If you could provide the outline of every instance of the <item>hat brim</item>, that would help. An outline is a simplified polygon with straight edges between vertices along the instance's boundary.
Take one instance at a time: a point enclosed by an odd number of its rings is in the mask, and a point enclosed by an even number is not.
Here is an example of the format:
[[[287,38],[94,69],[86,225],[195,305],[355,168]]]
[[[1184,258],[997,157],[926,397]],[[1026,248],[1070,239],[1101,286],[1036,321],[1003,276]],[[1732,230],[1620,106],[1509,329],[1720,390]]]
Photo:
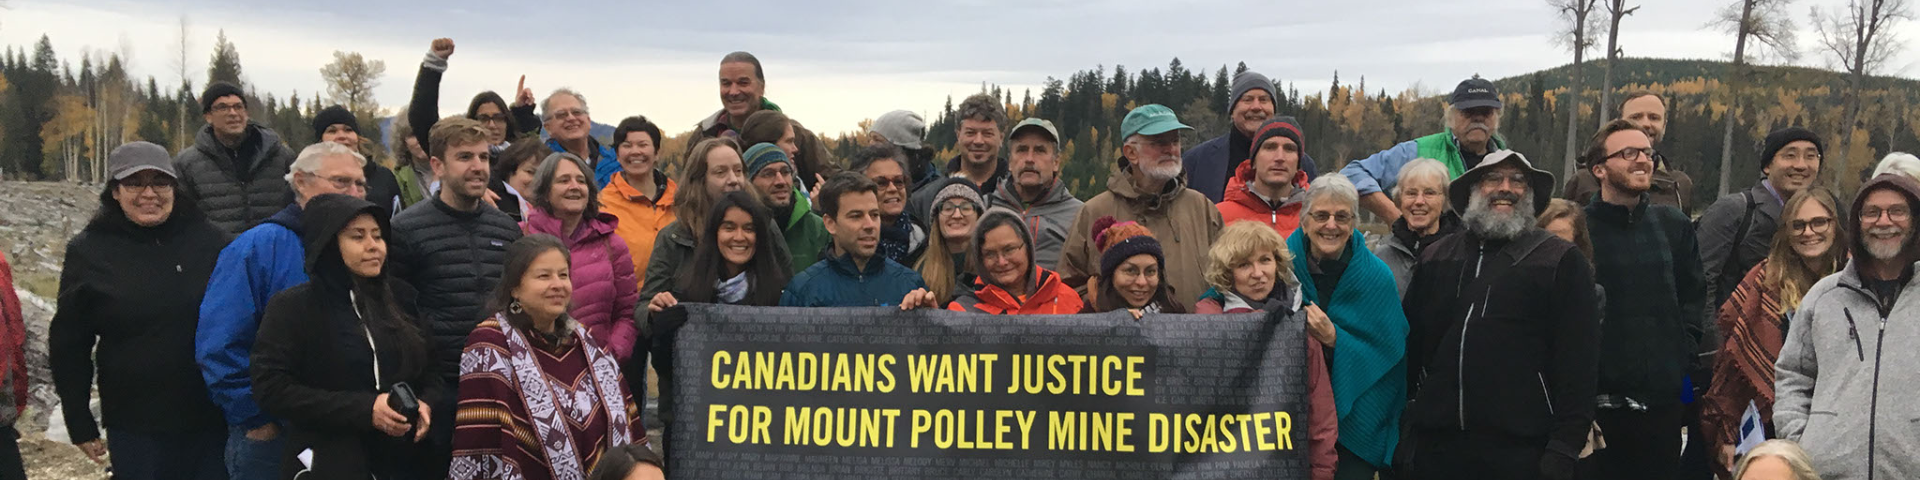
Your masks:
[[[172,178],[178,178],[177,174],[169,169],[158,166],[150,165],[140,165],[128,169],[114,175],[113,179],[117,181],[125,179],[143,171],[156,171],[167,175]]]
[[[1165,121],[1148,124],[1127,136],[1138,135],[1158,135],[1170,132],[1185,130],[1194,130],[1193,127],[1188,126],[1177,121]]]
[[[1448,202],[1457,214],[1465,214],[1470,202],[1471,195],[1480,183],[1480,179],[1493,167],[1498,165],[1512,163],[1519,167],[1528,175],[1529,190],[1533,197],[1534,213],[1536,215],[1545,210],[1552,198],[1555,179],[1551,173],[1534,168],[1527,164],[1521,162],[1518,156],[1509,156],[1494,164],[1483,164],[1464,173],[1449,184]]]
[[[1463,110],[1486,107],[1490,107],[1498,109],[1503,108],[1503,104],[1500,100],[1494,99],[1479,99],[1477,100],[1469,100],[1456,103],[1451,105],[1452,109]]]
[[[1044,126],[1037,124],[1026,124],[1017,126],[1009,132],[1007,138],[1010,140],[1023,132],[1031,130],[1046,134],[1054,143],[1059,143],[1058,135]]]

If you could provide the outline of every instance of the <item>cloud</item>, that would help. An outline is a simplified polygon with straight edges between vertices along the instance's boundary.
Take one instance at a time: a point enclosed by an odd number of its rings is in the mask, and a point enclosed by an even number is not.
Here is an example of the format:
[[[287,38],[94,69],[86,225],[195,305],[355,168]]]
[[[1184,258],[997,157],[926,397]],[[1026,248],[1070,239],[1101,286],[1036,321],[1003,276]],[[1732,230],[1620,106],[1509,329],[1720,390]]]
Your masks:
[[[297,91],[306,99],[323,88],[317,71],[335,50],[356,51],[388,65],[376,98],[390,109],[406,104],[421,57],[432,37],[454,37],[460,46],[443,81],[442,112],[459,111],[474,92],[491,89],[507,95],[521,74],[538,94],[566,85],[590,96],[598,122],[612,123],[629,114],[644,114],[671,131],[683,131],[718,108],[715,74],[719,57],[732,50],[749,50],[761,58],[768,72],[769,97],[817,132],[841,132],[885,111],[904,108],[933,116],[947,99],[977,92],[982,82],[1006,85],[1016,98],[1045,81],[1095,67],[1162,68],[1176,56],[1190,69],[1209,73],[1238,62],[1305,91],[1321,91],[1337,70],[1344,83],[1366,78],[1369,90],[1444,89],[1473,74],[1499,78],[1565,64],[1572,56],[1550,42],[1555,14],[1542,0],[1273,2],[1268,0],[1121,0],[1093,3],[1056,0],[929,0],[911,3],[858,0],[826,3],[758,0],[727,2],[624,2],[607,0],[542,3],[479,0],[455,3],[354,1],[248,3],[242,10],[221,1],[15,0],[0,27],[0,43],[27,46],[45,32],[63,58],[74,58],[84,49],[112,51],[131,43],[132,71],[172,85],[178,17],[188,14],[193,27],[189,72],[200,85],[215,31],[222,28],[238,47],[249,81],[282,97]],[[1732,39],[1704,27],[1721,2],[1639,1],[1643,9],[1623,22],[1622,50],[1630,56],[1724,58]],[[1909,39],[1920,35],[1920,22],[1906,22],[1898,30]],[[1920,59],[1910,51],[1892,64],[1901,68]]]

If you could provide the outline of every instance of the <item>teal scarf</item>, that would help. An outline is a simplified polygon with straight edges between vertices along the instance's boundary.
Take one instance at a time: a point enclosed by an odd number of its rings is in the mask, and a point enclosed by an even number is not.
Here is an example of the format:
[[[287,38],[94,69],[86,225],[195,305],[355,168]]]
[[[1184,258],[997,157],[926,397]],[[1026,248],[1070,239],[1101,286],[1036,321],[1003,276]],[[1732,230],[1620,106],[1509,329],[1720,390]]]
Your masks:
[[[1366,248],[1363,234],[1355,230],[1347,248],[1352,254],[1349,264],[1328,304],[1321,306],[1335,325],[1336,346],[1330,359],[1331,377],[1339,420],[1339,443],[1376,467],[1390,467],[1392,454],[1399,440],[1399,419],[1407,399],[1405,349],[1409,328],[1398,293],[1394,276],[1386,265]],[[1303,291],[1310,298],[1316,287],[1309,266],[1311,255],[1304,224],[1287,238],[1288,249],[1293,253],[1292,266]]]

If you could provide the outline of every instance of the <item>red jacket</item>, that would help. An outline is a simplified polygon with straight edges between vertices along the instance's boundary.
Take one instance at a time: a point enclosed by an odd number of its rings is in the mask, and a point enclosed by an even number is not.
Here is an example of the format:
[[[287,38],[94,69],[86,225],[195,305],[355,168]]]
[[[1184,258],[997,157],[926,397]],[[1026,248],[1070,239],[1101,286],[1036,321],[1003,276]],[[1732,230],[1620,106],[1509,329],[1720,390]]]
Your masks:
[[[1019,315],[1072,314],[1080,313],[1083,308],[1082,300],[1076,291],[1062,282],[1059,275],[1036,265],[1033,278],[1038,279],[1039,285],[1033,294],[1023,299],[1013,296],[1000,287],[991,284],[985,276],[975,279],[975,291],[963,293],[948,305],[948,310],[977,313]]]
[[[1311,480],[1333,480],[1338,457],[1335,447],[1338,439],[1338,414],[1327,368],[1323,345],[1308,335],[1307,340],[1307,378],[1309,398],[1310,431],[1309,436]],[[1198,301],[1194,314],[1249,313],[1254,310],[1246,307],[1237,307],[1230,311],[1223,311],[1221,301],[1216,297],[1209,297]],[[1228,190],[1229,200],[1236,190]]]
[[[1255,178],[1251,161],[1240,163],[1235,175],[1229,180],[1223,201],[1216,205],[1226,225],[1243,220],[1257,221],[1275,229],[1284,238],[1297,229],[1308,183],[1306,172],[1296,172],[1294,180],[1295,190],[1276,208],[1253,193],[1247,185]]]
[[[22,305],[13,287],[14,283],[11,268],[4,257],[4,253],[0,253],[0,388],[5,388],[0,394],[10,395],[13,412],[0,413],[0,418],[8,419],[3,423],[9,425],[23,412],[27,404],[28,379],[24,354],[24,321]]]

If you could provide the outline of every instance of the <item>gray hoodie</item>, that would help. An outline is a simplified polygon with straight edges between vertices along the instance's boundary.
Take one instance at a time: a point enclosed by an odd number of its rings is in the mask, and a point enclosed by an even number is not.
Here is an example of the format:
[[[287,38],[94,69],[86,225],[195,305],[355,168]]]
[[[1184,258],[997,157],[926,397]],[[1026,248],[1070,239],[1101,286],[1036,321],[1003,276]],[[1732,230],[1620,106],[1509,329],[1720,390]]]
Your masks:
[[[1780,438],[1796,441],[1811,455],[1815,469],[1827,480],[1883,479],[1887,480],[1920,478],[1920,402],[1913,401],[1911,393],[1920,378],[1920,320],[1920,281],[1909,280],[1893,298],[1882,299],[1861,279],[1862,262],[1869,257],[1858,234],[1858,221],[1847,221],[1846,226],[1853,235],[1853,259],[1845,269],[1814,284],[1791,319],[1776,368],[1776,402],[1773,419]],[[1864,186],[1851,211],[1857,211],[1869,192],[1890,188],[1903,193],[1912,205],[1920,206],[1920,185],[1897,175],[1882,175]],[[1910,240],[1903,253],[1911,261],[1919,248]]]
[[[990,207],[1005,207],[1019,213],[1028,228],[1034,243],[1034,260],[1038,265],[1051,270],[1058,268],[1061,252],[1076,216],[1085,203],[1074,197],[1063,182],[1056,179],[1046,194],[1033,204],[1026,204],[1016,190],[1016,181],[1004,181],[988,201]]]

